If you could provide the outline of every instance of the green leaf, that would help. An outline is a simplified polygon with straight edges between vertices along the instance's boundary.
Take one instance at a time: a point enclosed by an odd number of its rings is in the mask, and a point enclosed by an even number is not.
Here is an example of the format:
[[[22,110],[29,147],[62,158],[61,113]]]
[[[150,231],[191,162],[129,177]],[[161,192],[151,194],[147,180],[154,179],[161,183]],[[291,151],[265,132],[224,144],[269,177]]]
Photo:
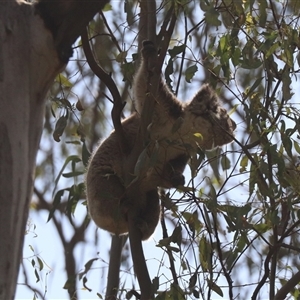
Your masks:
[[[299,142],[298,144],[295,140],[293,144],[294,144],[294,147],[298,154],[299,153],[300,155],[300,149]]]
[[[226,155],[222,155],[221,161],[221,165],[223,169],[223,170],[227,170],[230,169],[231,165],[231,162]]]
[[[37,259],[39,266],[39,270],[42,271],[43,269],[44,264],[43,263],[42,261],[38,256]]]
[[[226,221],[228,225],[228,232],[231,232],[236,231],[236,226],[226,214],[222,215],[224,216],[224,218]]]
[[[267,51],[266,50],[265,58],[268,59],[275,51],[276,53],[276,50],[280,47],[280,43],[278,42],[275,43],[269,47]]]
[[[194,133],[193,135],[198,138],[202,140],[203,140],[203,135],[201,133],[197,132],[198,133]]]
[[[265,28],[267,17],[267,1],[265,0],[261,0],[258,2],[259,6],[259,14],[260,12],[259,19],[259,26],[263,28]]]
[[[211,225],[211,221],[209,217],[208,211],[205,205],[203,207],[205,219],[205,223],[207,227],[208,232],[211,233],[213,232]]]
[[[37,271],[37,269],[35,269],[35,273],[34,271],[36,278],[36,283],[40,281],[40,279],[39,275]]]
[[[254,83],[249,90],[247,94],[247,96],[252,94],[261,83],[262,81],[265,77],[261,77],[257,79],[256,79]]]
[[[63,195],[65,191],[65,189],[61,189],[63,190],[59,190],[56,194],[53,201],[52,207],[49,212],[49,216],[48,217],[47,222],[49,222],[53,216],[56,209],[60,203],[61,202],[61,198]]]
[[[174,46],[173,49],[170,49],[168,50],[169,54],[171,57],[172,58],[176,57],[178,54],[183,53],[186,47],[186,46],[187,45],[183,44],[179,46]]]
[[[240,173],[244,172],[248,169],[246,169],[248,165],[249,160],[247,156],[245,155],[244,155],[241,160],[240,162],[240,166],[241,168],[239,170]]]
[[[215,282],[209,281],[209,284],[210,288],[220,296],[223,297],[223,293],[222,290]]]
[[[164,238],[160,240],[159,240],[158,244],[155,246],[162,248],[162,247],[166,247],[170,245],[171,241],[171,238],[169,237],[165,238]]]
[[[59,83],[65,87],[71,88],[72,86],[73,88],[73,84],[61,73],[59,74],[58,74],[55,80]]]
[[[175,228],[171,236],[171,238],[172,242],[178,244],[176,245],[181,246],[182,240],[182,228],[180,225],[176,227]]]
[[[238,47],[237,46],[234,50],[233,54],[231,58],[232,62],[235,67],[239,65],[241,56],[241,49]]]
[[[283,99],[286,101],[290,99],[291,99],[292,95],[290,86],[292,82],[290,77],[289,68],[286,68],[282,75],[282,87]]]
[[[168,61],[167,65],[165,69],[165,78],[167,86],[172,90],[172,80],[170,76],[170,75],[174,73],[173,65],[173,61],[171,57]]]
[[[227,35],[223,35],[220,39],[219,42],[220,54],[225,52],[227,50],[228,44],[228,37]]]
[[[256,170],[256,166],[255,165],[251,163],[250,171],[249,184],[249,194],[251,195],[253,194],[256,182],[256,172],[257,174]]]
[[[88,165],[91,154],[88,149],[87,150],[86,144],[87,143],[83,142],[82,149],[82,161],[85,167],[89,166]]]
[[[87,273],[91,268],[94,262],[98,260],[98,258],[92,258],[94,259],[90,259],[85,265],[85,269],[81,272],[79,274],[79,280],[81,280],[84,275],[87,274]]]
[[[68,278],[63,287],[63,289],[69,289],[69,288],[74,286],[75,278],[75,276],[72,276]]]
[[[66,127],[68,118],[65,116],[63,116],[59,118],[55,126],[55,128],[53,133],[53,137],[56,142],[60,142],[60,138],[62,135]]]
[[[261,224],[254,224],[253,227],[255,230],[261,234],[265,233],[266,232],[272,228],[267,224],[263,223],[259,223]]]
[[[200,262],[202,268],[204,272],[209,272],[211,269],[211,246],[204,236],[202,236],[200,240],[199,246],[199,250]]]
[[[195,287],[197,280],[197,275],[198,275],[196,271],[190,278],[189,281],[189,289],[191,289]]]
[[[105,12],[113,10],[112,9],[112,5],[110,3],[106,3],[104,7],[103,9],[102,7],[102,11]]]
[[[193,78],[195,74],[198,70],[198,69],[197,65],[193,65],[193,66],[188,67],[185,72],[185,80],[189,83],[190,83],[192,78]]]
[[[131,85],[133,78],[133,77],[135,70],[134,63],[132,62],[126,62],[122,64],[121,63],[121,68],[123,76],[123,81],[127,82]]]
[[[193,295],[196,299],[200,299],[200,294],[198,290],[194,289],[192,293],[193,293]]]
[[[61,175],[65,178],[73,178],[84,174],[84,172],[82,171],[77,171],[73,172],[64,173]]]
[[[121,52],[117,55],[116,60],[118,63],[122,63],[126,62],[126,60],[128,52],[127,51],[123,51]]]
[[[64,98],[60,98],[60,100],[59,100],[64,107],[71,109],[73,109],[72,105],[68,99]]]
[[[286,132],[283,132],[281,135],[282,145],[283,143],[284,148],[286,151],[286,152],[290,158],[293,158],[292,149],[292,143],[291,139],[287,136]]]
[[[220,20],[218,19],[219,15],[219,12],[212,7],[212,8],[205,12],[204,17],[205,15],[205,19],[207,23],[207,24],[218,27],[219,26],[222,24]]]
[[[55,180],[55,185],[53,191],[53,195],[51,196],[53,196],[57,186],[58,182],[64,171],[66,167],[70,162],[75,163],[80,162],[81,160],[78,156],[74,155],[72,155],[68,157],[67,158],[58,175]]]

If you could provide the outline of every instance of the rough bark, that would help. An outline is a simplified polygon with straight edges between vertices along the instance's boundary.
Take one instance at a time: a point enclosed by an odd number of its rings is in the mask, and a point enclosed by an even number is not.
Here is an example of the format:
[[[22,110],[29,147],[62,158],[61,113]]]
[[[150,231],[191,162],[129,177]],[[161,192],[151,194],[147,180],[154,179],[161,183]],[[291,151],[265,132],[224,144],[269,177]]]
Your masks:
[[[37,12],[33,6],[25,4],[18,4],[14,1],[0,1],[0,141],[0,238],[1,242],[0,251],[0,300],[14,299],[14,295],[22,250],[24,233],[32,190],[34,174],[35,160],[43,125],[45,97],[48,90],[57,74],[62,70],[71,54],[71,46],[94,15],[107,1],[86,1],[82,10],[82,1],[45,1],[41,0]],[[45,23],[51,30],[46,29]],[[40,13],[45,20],[41,18]]]

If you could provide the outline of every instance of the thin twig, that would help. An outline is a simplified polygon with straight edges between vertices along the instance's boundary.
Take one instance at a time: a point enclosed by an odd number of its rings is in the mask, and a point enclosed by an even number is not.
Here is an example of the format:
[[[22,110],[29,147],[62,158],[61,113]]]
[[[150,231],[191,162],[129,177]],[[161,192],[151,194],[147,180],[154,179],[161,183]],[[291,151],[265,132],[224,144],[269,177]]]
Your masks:
[[[224,260],[223,255],[221,248],[221,243],[218,232],[217,218],[217,214],[214,212],[212,212],[213,220],[215,231],[215,236],[217,244],[217,251],[219,259],[223,273],[227,281],[228,285],[228,289],[229,299],[232,300],[233,300],[233,283],[232,279],[230,275],[230,270],[229,273],[223,261]]]
[[[178,280],[175,268],[174,259],[173,254],[172,256],[172,251],[167,247],[166,246],[166,250],[169,260],[171,273],[172,273],[173,280],[176,286],[177,285],[178,287]],[[168,234],[166,224],[165,225],[164,211],[163,211],[162,216],[161,221],[163,236],[164,239],[169,237]],[[165,207],[162,209],[165,210]],[[177,297],[177,294],[176,295]]]
[[[266,281],[269,276],[270,271],[269,264],[274,252],[274,245],[273,247],[269,247],[269,251],[266,257],[264,264],[264,271],[265,271],[263,276],[258,284],[255,289],[253,293],[251,298],[252,300],[256,300],[259,292],[260,290],[264,285]]]

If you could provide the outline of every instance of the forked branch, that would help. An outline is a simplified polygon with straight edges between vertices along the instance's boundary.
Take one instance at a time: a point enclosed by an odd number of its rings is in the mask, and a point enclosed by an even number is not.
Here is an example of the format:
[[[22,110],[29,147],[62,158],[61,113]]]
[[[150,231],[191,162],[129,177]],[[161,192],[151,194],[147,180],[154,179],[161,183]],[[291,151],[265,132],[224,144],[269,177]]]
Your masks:
[[[89,42],[87,28],[82,33],[81,37],[82,39],[82,44],[85,55],[88,63],[91,69],[98,78],[106,85],[110,92],[113,98],[113,106],[111,114],[113,123],[118,139],[120,148],[124,154],[129,152],[128,144],[124,134],[123,128],[121,122],[121,117],[123,109],[125,105],[122,101],[120,94],[115,83],[110,74],[106,73],[102,68],[96,61],[92,52]]]

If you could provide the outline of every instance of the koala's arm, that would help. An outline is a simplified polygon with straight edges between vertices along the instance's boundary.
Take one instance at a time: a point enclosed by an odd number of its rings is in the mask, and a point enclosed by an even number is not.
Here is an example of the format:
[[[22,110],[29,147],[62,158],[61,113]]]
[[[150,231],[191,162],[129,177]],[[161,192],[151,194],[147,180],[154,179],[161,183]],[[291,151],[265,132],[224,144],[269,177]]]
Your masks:
[[[185,178],[183,175],[184,170],[189,159],[189,156],[186,154],[181,154],[167,162],[164,167],[163,173],[165,178],[167,179],[167,183],[169,183],[169,186],[161,186],[166,188],[171,187],[177,187],[185,184]]]
[[[158,116],[158,118],[169,118],[176,119],[182,115],[182,106],[180,102],[172,93],[161,78],[161,74],[157,75],[154,69],[155,64],[152,63],[156,61],[157,55],[157,50],[154,45],[151,41],[143,41],[143,47],[141,53],[142,57],[140,66],[134,78],[133,88],[134,90],[134,99],[137,112],[141,115],[144,102],[147,98],[149,76],[160,76],[160,81],[156,98],[156,103],[155,112]]]

